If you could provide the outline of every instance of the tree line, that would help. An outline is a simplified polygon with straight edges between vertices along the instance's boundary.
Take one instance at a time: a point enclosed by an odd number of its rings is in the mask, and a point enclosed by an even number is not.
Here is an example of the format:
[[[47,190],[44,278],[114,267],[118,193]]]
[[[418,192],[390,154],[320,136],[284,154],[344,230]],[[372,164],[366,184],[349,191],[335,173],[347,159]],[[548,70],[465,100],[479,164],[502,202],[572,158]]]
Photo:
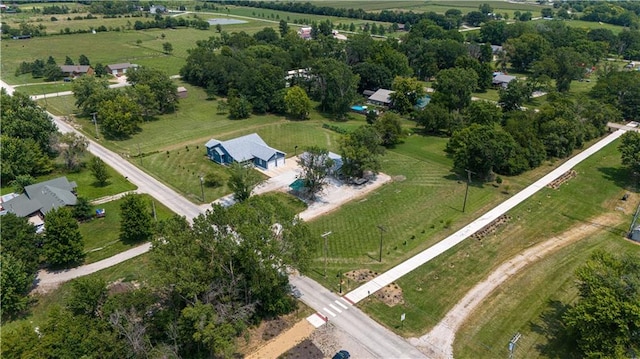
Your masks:
[[[61,306],[53,309],[37,334],[30,325],[24,325],[9,333],[3,332],[2,354],[11,357],[42,357],[55,355],[63,357],[79,357],[98,354],[104,358],[184,357],[195,358],[230,357],[236,352],[238,340],[247,335],[247,327],[259,324],[263,319],[290,312],[296,308],[297,302],[289,293],[288,270],[306,268],[310,258],[311,237],[307,225],[276,199],[267,197],[252,197],[246,201],[228,208],[217,206],[195,219],[192,227],[184,218],[177,216],[159,223],[155,231],[150,258],[150,276],[137,288],[130,287],[112,293],[102,279],[82,278],[74,281]]]
[[[76,105],[84,116],[96,115],[95,119],[106,137],[117,139],[126,138],[140,130],[138,125],[145,120],[157,115],[175,111],[178,104],[177,87],[167,74],[160,70],[144,67],[140,67],[127,72],[127,80],[132,86],[121,89],[109,89],[107,80],[93,76],[82,76],[74,81],[72,87],[76,101]]]

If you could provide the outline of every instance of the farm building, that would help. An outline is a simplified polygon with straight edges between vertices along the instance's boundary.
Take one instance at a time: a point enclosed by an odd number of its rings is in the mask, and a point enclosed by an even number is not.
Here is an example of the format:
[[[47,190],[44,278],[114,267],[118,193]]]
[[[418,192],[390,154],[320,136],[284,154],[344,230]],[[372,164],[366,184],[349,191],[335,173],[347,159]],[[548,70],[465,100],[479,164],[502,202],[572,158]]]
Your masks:
[[[63,73],[64,77],[74,77],[81,76],[86,74],[89,75],[93,75],[94,71],[92,67],[88,65],[61,65],[60,68]]]
[[[230,164],[234,162],[243,163],[250,163],[262,169],[268,170],[285,164],[285,153],[267,145],[258,134],[254,133],[248,135],[226,141],[221,141],[214,139],[209,140],[205,145],[207,152],[207,156],[213,161],[220,164]]]
[[[303,38],[301,39],[309,40],[312,38],[311,31],[312,33],[312,28],[310,27],[301,27],[297,32],[299,37]]]
[[[106,66],[106,71],[111,74],[115,76],[120,76],[126,74],[127,70],[132,67],[134,67],[135,66],[130,63],[119,63],[115,64],[110,64]]]
[[[390,106],[391,104],[391,100],[390,95],[395,92],[390,90],[384,89],[378,89],[375,93],[368,98],[368,102],[375,105],[386,106]]]
[[[506,88],[510,82],[516,79],[516,78],[517,77],[508,75],[501,73],[496,73],[493,78],[492,83],[495,86],[499,87]]]

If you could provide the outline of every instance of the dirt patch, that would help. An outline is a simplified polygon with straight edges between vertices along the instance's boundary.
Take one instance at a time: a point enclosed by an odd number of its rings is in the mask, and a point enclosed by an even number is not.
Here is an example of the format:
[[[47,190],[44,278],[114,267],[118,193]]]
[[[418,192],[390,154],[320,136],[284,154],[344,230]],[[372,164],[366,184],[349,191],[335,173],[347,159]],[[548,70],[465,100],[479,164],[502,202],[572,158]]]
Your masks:
[[[253,341],[251,349],[247,351],[242,351],[245,353],[249,352],[252,353],[246,357],[250,359],[277,358],[303,343],[308,339],[315,329],[306,319],[299,319],[294,325],[289,327],[271,340],[265,343],[263,340]],[[276,319],[260,326],[258,331],[262,330],[263,336],[254,335],[253,337],[259,339],[263,338],[265,330],[278,330],[282,329],[282,324],[277,322],[281,319]],[[295,356],[302,358],[316,358],[312,356],[308,356],[309,353],[319,352],[322,354],[319,350],[308,345],[303,345],[294,352],[303,354],[303,349],[306,354],[302,356]],[[288,323],[285,319],[284,322]]]
[[[563,174],[559,177],[550,183],[549,183],[548,187],[554,189],[558,189],[561,185],[565,183],[571,179],[576,177],[577,176],[577,172],[575,170],[571,169]]]
[[[320,359],[324,358],[323,352],[314,344],[312,340],[306,339],[279,357],[279,358],[284,359]]]
[[[285,320],[281,318],[276,318],[278,319],[271,320],[265,323],[264,330],[262,334],[262,339],[266,341],[270,340],[277,336],[291,325]]]
[[[250,328],[246,337],[247,340],[241,339],[238,342],[238,353],[252,356],[261,350],[272,341],[280,340],[280,336],[281,336],[300,322],[300,320],[295,312],[270,320],[264,320],[259,326]],[[298,341],[294,341],[278,354],[275,357],[295,345]]]
[[[506,214],[497,218],[493,221],[472,235],[472,238],[480,240],[488,235],[495,233],[498,229],[509,221],[512,217]]]
[[[393,176],[392,178],[394,182],[401,182],[406,180],[406,176],[402,175],[395,175],[397,176]]]
[[[123,282],[122,278],[119,279],[111,283],[107,286],[108,295],[111,296],[111,295],[123,293],[128,292],[134,289],[136,289],[135,288],[134,284],[127,282]]]
[[[403,292],[400,286],[394,282],[373,293],[373,296],[390,307],[404,303]],[[346,277],[356,282],[367,282],[376,277],[379,274],[368,269],[358,269],[360,270],[355,270],[345,273]]]

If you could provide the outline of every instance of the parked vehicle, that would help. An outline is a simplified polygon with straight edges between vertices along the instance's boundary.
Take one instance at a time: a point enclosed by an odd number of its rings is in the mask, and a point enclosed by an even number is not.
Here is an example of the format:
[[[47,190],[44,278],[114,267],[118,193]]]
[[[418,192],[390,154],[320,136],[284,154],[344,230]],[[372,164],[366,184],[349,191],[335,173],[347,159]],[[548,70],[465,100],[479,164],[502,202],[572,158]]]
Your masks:
[[[332,358],[333,359],[349,359],[350,357],[350,353],[347,351],[345,350],[341,350],[335,354]]]

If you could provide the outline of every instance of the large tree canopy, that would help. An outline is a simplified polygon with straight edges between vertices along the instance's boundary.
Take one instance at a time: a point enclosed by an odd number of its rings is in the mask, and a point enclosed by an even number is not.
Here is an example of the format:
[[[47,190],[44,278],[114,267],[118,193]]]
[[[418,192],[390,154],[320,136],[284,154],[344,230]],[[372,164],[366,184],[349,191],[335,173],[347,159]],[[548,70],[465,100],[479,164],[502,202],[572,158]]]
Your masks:
[[[0,92],[0,101],[2,105],[0,108],[0,116],[2,119],[2,135],[24,140],[32,138],[43,153],[49,153],[51,150],[51,136],[57,132],[57,127],[48,114],[27,96],[17,91],[13,96],[8,95],[4,89]]]
[[[619,257],[603,252],[596,252],[585,264],[575,272],[578,279],[579,298],[577,302],[569,308],[563,317],[563,321],[570,335],[576,339],[579,349],[585,357],[594,358],[622,358],[629,357],[630,353],[640,353],[640,260],[630,255]]]
[[[205,214],[195,218],[193,228],[182,218],[172,218],[162,225],[159,238],[153,242],[151,258],[155,271],[154,282],[170,294],[179,313],[183,344],[181,350],[186,357],[217,356],[229,356],[233,351],[236,336],[241,335],[249,324],[265,317],[288,312],[295,306],[295,301],[289,294],[287,270],[307,268],[312,246],[308,226],[275,198],[255,196],[242,203],[227,208],[217,205]]]
[[[466,169],[474,172],[477,177],[483,179],[489,179],[492,172],[501,173],[509,173],[509,160],[514,156],[516,149],[516,144],[511,135],[506,132],[498,125],[486,125],[472,124],[472,125],[454,133],[447,145],[447,150],[453,158],[454,162],[454,170],[462,174]]]
[[[451,111],[455,110],[460,111],[471,102],[471,93],[477,88],[478,76],[475,71],[471,69],[454,68],[440,71],[436,77],[436,82],[434,85],[435,92],[433,98],[435,102],[446,107]]]
[[[349,177],[362,177],[366,171],[378,172],[380,168],[379,156],[384,153],[384,149],[380,135],[372,125],[365,125],[358,128],[341,138],[340,143],[340,149],[342,158],[344,162],[342,168],[342,173]]]
[[[320,102],[322,109],[331,113],[340,118],[344,117],[349,110],[355,98],[359,80],[359,76],[354,74],[348,65],[337,60],[328,58],[330,59],[319,59],[313,66],[313,73],[315,77],[315,95]]]
[[[640,133],[633,131],[629,131],[621,136],[621,142],[619,148],[622,158],[622,163],[630,168],[632,171],[640,173]]]
[[[326,178],[330,175],[330,171],[335,161],[329,157],[329,150],[315,146],[313,146],[306,149],[304,153],[299,156],[298,163],[302,170],[301,178],[304,185],[303,190],[305,195],[314,200],[316,194],[320,192],[326,184]]]
[[[127,73],[127,81],[132,84],[133,88],[139,85],[147,85],[151,90],[154,96],[155,106],[155,110],[160,114],[174,111],[178,102],[177,87],[167,74],[161,70],[147,67],[141,67]]]

